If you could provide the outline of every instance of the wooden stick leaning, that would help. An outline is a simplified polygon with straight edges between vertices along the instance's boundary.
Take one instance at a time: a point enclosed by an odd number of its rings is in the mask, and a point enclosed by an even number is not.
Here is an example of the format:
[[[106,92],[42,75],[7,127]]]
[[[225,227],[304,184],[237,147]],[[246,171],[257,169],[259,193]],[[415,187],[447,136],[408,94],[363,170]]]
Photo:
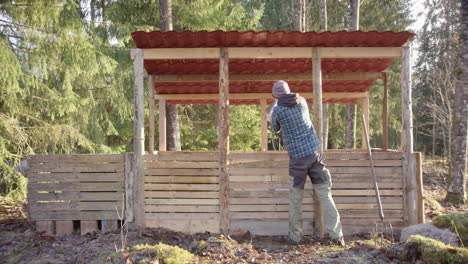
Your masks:
[[[382,221],[384,218],[384,214],[382,208],[380,195],[377,180],[376,175],[374,171],[374,164],[370,145],[368,132],[367,127],[366,120],[364,115],[362,115],[362,118],[365,137],[369,157],[369,161],[371,170],[371,174],[372,174],[375,191],[376,197],[379,213],[379,215]]]

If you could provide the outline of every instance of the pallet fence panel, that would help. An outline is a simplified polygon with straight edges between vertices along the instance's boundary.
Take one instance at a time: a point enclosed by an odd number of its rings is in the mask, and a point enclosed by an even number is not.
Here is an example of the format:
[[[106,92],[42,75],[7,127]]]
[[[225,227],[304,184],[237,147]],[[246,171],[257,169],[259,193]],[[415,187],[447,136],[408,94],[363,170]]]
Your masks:
[[[161,151],[154,155],[145,155],[145,218],[147,227],[163,227],[190,233],[210,231],[216,233],[220,233],[220,210],[219,193],[220,187],[219,183],[218,152],[181,152]]]
[[[124,155],[90,154],[69,154],[65,155],[36,155],[28,156],[28,203],[30,218],[36,222],[37,229],[61,235],[73,232],[73,221],[81,221],[81,233],[97,231],[99,221],[104,221],[107,231],[116,227],[119,219],[118,212],[121,213],[125,190],[124,181]]]
[[[134,216],[134,187],[137,183],[131,172],[133,165],[132,152],[125,155],[35,155],[28,157],[28,200],[31,219],[37,222],[37,230],[62,234],[73,232],[73,221],[79,220],[83,231],[94,230],[99,226],[105,231],[115,229],[119,218],[131,223]],[[219,198],[220,190],[218,152],[181,152],[161,151],[156,154],[143,156],[145,169],[144,183],[145,195],[144,202],[145,222],[148,227],[163,227],[190,233],[210,231],[221,232],[220,219],[221,204]],[[289,204],[288,183],[288,157],[286,152],[231,152],[229,156],[229,216],[230,232],[234,234],[238,230],[248,230],[255,235],[286,235],[288,231],[288,208]],[[379,219],[367,153],[338,151],[325,151],[325,162],[332,175],[332,194],[340,214],[345,234],[370,231],[372,224]],[[374,151],[375,170],[379,184],[385,217],[397,229],[406,225],[409,213],[406,203],[404,156],[402,152],[382,152]],[[315,214],[312,183],[307,179],[303,204],[304,234],[314,234]],[[119,215],[125,206],[125,216]]]
[[[245,229],[257,235],[288,235],[288,157],[286,152],[236,152],[230,154],[230,207],[231,233],[239,229]],[[325,162],[332,175],[332,193],[337,207],[340,213],[345,234],[367,231],[372,231],[368,228],[379,218],[367,152],[325,152]],[[385,215],[387,220],[398,228],[404,225],[403,216],[404,211],[402,161],[403,156],[401,152],[374,152],[375,171],[377,175]],[[303,202],[304,234],[314,234],[314,205],[312,184],[307,180]]]

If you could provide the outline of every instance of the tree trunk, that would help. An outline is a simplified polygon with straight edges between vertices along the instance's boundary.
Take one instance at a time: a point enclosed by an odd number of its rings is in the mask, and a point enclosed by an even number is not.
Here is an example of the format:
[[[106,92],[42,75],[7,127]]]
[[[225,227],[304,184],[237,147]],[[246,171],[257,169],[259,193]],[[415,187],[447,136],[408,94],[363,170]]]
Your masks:
[[[302,0],[294,0],[293,3],[294,7],[293,5],[293,30],[300,31],[302,31],[302,20],[303,22],[302,15],[303,15],[302,11],[303,7],[302,4]]]
[[[451,148],[451,157],[449,173],[449,182],[446,200],[455,204],[460,204],[467,201],[466,184],[467,156],[468,117],[468,2],[461,0],[461,5],[462,50],[461,67],[462,73],[456,89],[453,121],[452,125]]]
[[[355,116],[356,110],[356,105],[347,105],[347,115],[346,138],[346,148],[355,148],[355,140],[356,120]],[[350,20],[350,24],[349,31],[357,31],[359,28],[359,0],[351,0]]]
[[[323,148],[324,150],[328,149],[328,126],[329,122],[328,115],[328,106],[327,104],[323,104],[322,108],[323,120]],[[326,0],[320,0],[319,3],[319,13],[320,31],[327,31],[327,17]]]
[[[180,132],[178,114],[178,109],[177,105],[166,104],[166,109],[167,131],[167,150],[172,151],[181,151],[180,138]],[[162,31],[173,31],[172,14],[172,0],[160,0],[160,29]]]

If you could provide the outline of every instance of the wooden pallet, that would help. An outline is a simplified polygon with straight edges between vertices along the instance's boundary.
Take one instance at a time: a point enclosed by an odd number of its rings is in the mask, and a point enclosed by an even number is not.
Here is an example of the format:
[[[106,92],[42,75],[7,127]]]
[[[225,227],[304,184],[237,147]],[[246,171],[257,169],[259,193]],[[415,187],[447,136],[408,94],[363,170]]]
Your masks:
[[[118,229],[119,214],[122,210],[124,198],[124,155],[82,155],[74,154],[72,155],[36,155],[28,156],[28,202],[30,218],[35,221],[37,230],[61,235],[72,233],[79,230],[81,234],[99,230],[106,232]]]
[[[145,155],[145,218],[146,226],[153,227],[164,227],[179,231],[190,233],[203,232],[207,231],[214,232],[219,232],[220,228],[219,209],[219,184],[217,154],[214,152],[160,152],[156,155]]]
[[[147,226],[157,227],[161,226],[185,232],[220,232],[219,215],[220,209],[217,152],[159,152],[158,155],[145,155],[145,210]],[[288,231],[288,155],[284,152],[234,152],[229,155],[229,210],[230,232],[242,229],[258,235],[286,235]],[[333,183],[332,193],[341,217],[345,233],[365,232],[378,218],[377,208],[367,154],[359,152],[327,152],[325,156],[327,166],[332,175]],[[402,152],[376,152],[374,156],[377,175],[385,214],[388,220],[396,227],[404,225],[404,199],[402,169]],[[305,234],[314,234],[314,206],[312,185],[308,181],[303,204],[304,230]]]

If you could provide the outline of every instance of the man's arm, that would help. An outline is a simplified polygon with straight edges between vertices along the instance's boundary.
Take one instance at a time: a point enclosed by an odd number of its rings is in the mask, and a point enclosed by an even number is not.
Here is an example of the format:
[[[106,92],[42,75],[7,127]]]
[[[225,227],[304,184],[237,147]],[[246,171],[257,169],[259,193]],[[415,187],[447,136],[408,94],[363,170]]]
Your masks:
[[[278,120],[277,111],[274,111],[273,109],[271,116],[271,127],[273,132],[275,133],[279,133],[281,129],[281,128],[280,124]]]

